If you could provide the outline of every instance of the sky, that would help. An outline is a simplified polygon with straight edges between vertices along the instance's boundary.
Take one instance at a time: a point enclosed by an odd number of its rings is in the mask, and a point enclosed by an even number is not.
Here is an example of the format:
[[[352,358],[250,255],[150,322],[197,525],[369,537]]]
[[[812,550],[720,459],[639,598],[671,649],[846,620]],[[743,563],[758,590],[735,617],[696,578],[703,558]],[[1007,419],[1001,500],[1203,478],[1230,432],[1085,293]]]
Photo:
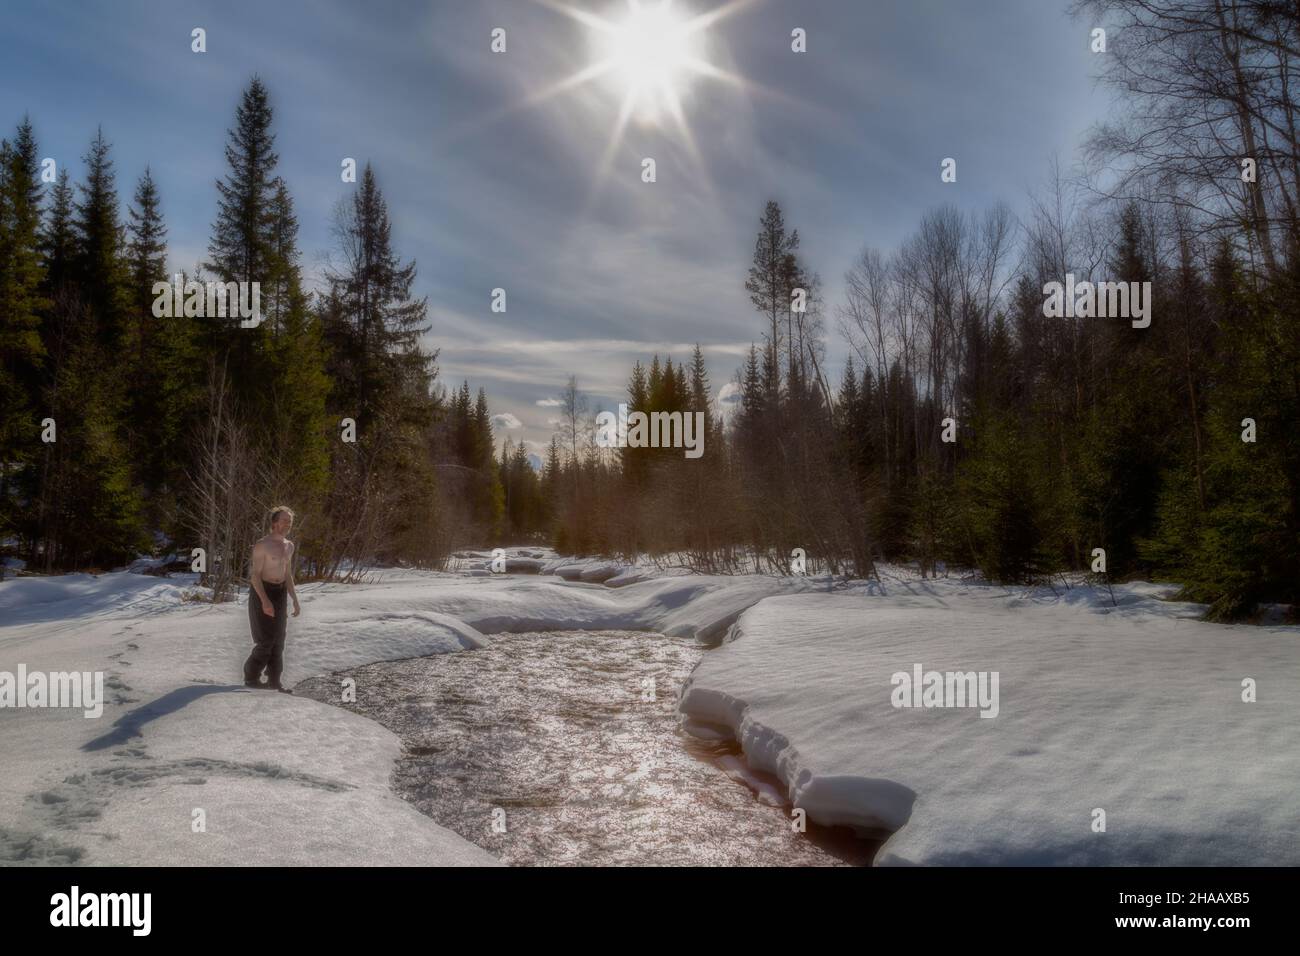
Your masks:
[[[333,210],[357,188],[339,176],[344,157],[371,163],[390,206],[395,250],[419,266],[414,293],[427,299],[442,383],[487,388],[498,445],[506,436],[542,453],[557,416],[555,398],[572,373],[595,411],[623,400],[632,364],[656,353],[681,361],[700,343],[717,397],[764,328],[743,286],[766,201],[780,201],[788,225],[799,230],[804,264],[824,282],[828,357],[835,381],[848,351],[835,328],[845,272],[866,245],[889,251],[909,235],[926,212],[947,202],[974,213],[1002,200],[1022,214],[1055,158],[1069,167],[1088,128],[1106,112],[1087,23],[1068,17],[1062,0],[671,0],[674,17],[706,23],[690,35],[691,56],[703,69],[681,69],[672,78],[681,121],[662,99],[640,95],[620,128],[631,73],[626,43],[590,21],[623,24],[630,0],[433,0],[429,2],[65,2],[55,5],[6,0],[0,15],[0,136],[30,114],[43,156],[80,178],[87,145],[99,125],[111,143],[123,206],[147,164],[160,188],[173,271],[205,260],[227,135],[241,91],[256,73],[270,88],[280,172],[296,200],[305,275],[315,288],[329,259]],[[957,160],[957,182],[941,183],[940,162]],[[576,83],[609,58],[613,49],[620,67]],[[191,51],[193,29],[206,32],[206,53]],[[806,53],[790,49],[795,28],[806,32]],[[506,290],[506,312],[490,309],[496,288]],[[654,158],[656,182],[642,182],[644,159]],[[505,31],[505,53],[490,49],[497,28]]]

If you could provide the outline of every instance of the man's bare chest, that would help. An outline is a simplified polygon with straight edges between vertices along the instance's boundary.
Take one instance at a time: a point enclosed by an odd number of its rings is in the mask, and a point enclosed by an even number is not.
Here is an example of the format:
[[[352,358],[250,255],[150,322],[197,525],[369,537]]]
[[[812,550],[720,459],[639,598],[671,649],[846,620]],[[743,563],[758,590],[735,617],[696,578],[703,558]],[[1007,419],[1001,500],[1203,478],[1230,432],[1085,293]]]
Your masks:
[[[286,541],[277,542],[269,540],[264,542],[264,554],[268,563],[278,567],[283,566],[292,554],[292,545]]]

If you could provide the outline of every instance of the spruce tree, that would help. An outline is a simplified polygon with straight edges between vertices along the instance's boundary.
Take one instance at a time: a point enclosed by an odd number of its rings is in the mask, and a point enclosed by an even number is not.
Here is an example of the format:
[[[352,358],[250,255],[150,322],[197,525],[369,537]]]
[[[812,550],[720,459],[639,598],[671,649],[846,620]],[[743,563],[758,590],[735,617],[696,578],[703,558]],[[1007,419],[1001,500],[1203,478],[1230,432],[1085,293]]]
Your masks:
[[[166,281],[166,229],[162,217],[159,193],[148,166],[138,181],[129,215],[127,258],[129,316],[127,351],[130,385],[127,403],[127,429],[130,460],[135,463],[137,478],[152,498],[165,484],[185,455],[179,434],[183,411],[182,393],[186,374],[184,350],[176,348],[175,339],[185,336],[187,327],[184,319],[156,318],[152,313],[154,282]],[[162,502],[153,501],[153,520],[163,521]]]
[[[106,356],[118,354],[126,343],[128,300],[124,259],[124,232],[120,222],[116,178],[110,154],[111,146],[99,129],[84,159],[87,165],[86,183],[80,187],[82,199],[75,204],[76,271],[79,290],[90,311],[98,342]]]
[[[372,168],[367,164],[356,192],[337,217],[336,226],[343,266],[327,275],[333,294],[339,303],[343,327],[330,329],[335,377],[341,380],[341,397],[354,404],[351,410],[359,422],[366,422],[381,409],[397,414],[400,419],[427,414],[427,391],[432,382],[435,356],[422,350],[419,338],[428,331],[427,300],[410,296],[416,273],[416,262],[402,263],[392,248],[391,225],[387,206]]]
[[[73,253],[66,280],[54,293],[48,319],[50,351],[49,373],[42,404],[57,426],[57,441],[45,445],[34,490],[38,555],[46,569],[106,568],[124,562],[149,545],[142,519],[139,488],[133,483],[127,437],[126,375],[119,358],[128,324],[127,271],[110,148],[100,130],[86,155],[87,180],[81,187],[82,200],[74,204]]]
[[[329,466],[326,407],[329,388],[321,330],[302,285],[297,242],[298,225],[286,184],[277,178],[269,210],[271,243],[268,249],[269,300],[266,314],[271,330],[269,364],[273,375],[267,395],[274,403],[270,414],[275,432],[271,444],[280,461],[280,481],[293,490],[305,509],[326,491]]]
[[[75,239],[73,223],[74,205],[74,193],[67,168],[60,171],[53,189],[47,220],[41,234],[40,247],[44,268],[44,292],[47,299],[52,298],[54,291],[63,287],[68,280],[76,257]]]
[[[40,190],[36,142],[30,121],[25,118],[18,128],[14,142],[0,141],[0,538],[7,538],[16,526],[16,502],[10,491],[17,476],[35,459],[38,446],[37,411],[39,404],[39,371],[45,352],[40,333],[41,312],[49,306],[42,294],[44,274],[39,252]]]
[[[768,342],[764,357],[765,386],[774,397],[779,392],[781,356],[783,350],[789,350],[789,322],[792,290],[797,270],[794,264],[794,256],[799,244],[798,231],[787,232],[782,211],[777,201],[768,201],[761,218],[752,261],[745,285],[754,306],[766,318]],[[781,331],[783,320],[787,326],[786,332]]]
[[[207,266],[223,281],[265,281],[269,275],[271,214],[270,205],[275,189],[275,170],[278,160],[271,125],[273,116],[268,90],[256,75],[243,93],[236,114],[235,126],[228,131],[229,140],[224,150],[229,170],[223,180],[217,180],[219,206],[209,245],[210,260]]]
[[[276,285],[279,277],[276,266],[275,230],[284,224],[273,206],[279,185],[275,172],[278,160],[271,128],[273,113],[265,85],[255,76],[242,94],[224,152],[229,171],[217,181],[218,209],[208,245],[209,259],[204,268],[211,271],[219,282],[256,283],[268,294],[267,306],[277,307]],[[261,386],[273,373],[269,362],[271,323],[265,321],[253,327],[241,327],[241,318],[228,306],[226,318],[208,316],[199,325],[206,330],[207,346],[214,354],[222,355],[235,389],[236,407],[259,401]]]

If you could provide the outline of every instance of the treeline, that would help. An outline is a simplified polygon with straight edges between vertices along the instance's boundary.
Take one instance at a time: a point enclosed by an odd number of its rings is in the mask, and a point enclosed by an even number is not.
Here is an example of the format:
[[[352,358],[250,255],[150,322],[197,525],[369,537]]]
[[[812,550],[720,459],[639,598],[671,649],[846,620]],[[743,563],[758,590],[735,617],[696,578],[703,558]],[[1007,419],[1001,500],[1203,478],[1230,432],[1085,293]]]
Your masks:
[[[1135,201],[1121,204],[1108,226],[1105,209],[1061,218],[1068,196],[1045,197],[1018,243],[1004,207],[973,218],[946,206],[926,216],[915,234],[890,256],[868,248],[849,272],[838,322],[853,351],[832,395],[823,373],[821,304],[777,203],[765,208],[747,285],[764,318],[764,339],[737,373],[725,419],[715,416],[700,349],[689,367],[658,358],[633,369],[625,400],[630,410],[706,414],[705,456],[688,460],[680,448],[598,448],[592,421],[559,429],[582,436],[569,447],[557,436],[540,483],[554,515],[553,541],[562,551],[674,555],[699,570],[789,569],[794,549],[804,549],[807,567],[868,576],[877,560],[917,563],[925,574],[945,564],[977,568],[991,581],[1028,583],[1098,567],[1096,548],[1105,551],[1102,579],[1141,575],[1184,582],[1187,597],[1212,604],[1214,616],[1242,616],[1262,601],[1296,602],[1300,570],[1300,452],[1293,423],[1300,408],[1300,307],[1294,278],[1254,274],[1227,238],[1194,234],[1179,212],[1162,218]],[[1048,318],[1043,287],[1069,273],[1083,281],[1150,283],[1150,327],[1135,327],[1129,318]],[[809,293],[802,313],[792,307],[801,288]]]
[[[1131,101],[1131,112],[1094,132],[1083,174],[1067,184],[1059,174],[1022,223],[1001,206],[973,216],[946,207],[930,212],[898,250],[865,249],[846,276],[846,298],[834,311],[853,356],[832,390],[823,366],[824,319],[817,282],[776,202],[765,207],[745,287],[762,319],[762,345],[752,349],[730,392],[740,400],[723,424],[711,420],[707,454],[699,461],[656,449],[572,450],[559,469],[555,540],[582,551],[677,553],[699,568],[788,567],[794,548],[804,549],[810,566],[868,576],[875,560],[915,561],[926,574],[946,563],[975,568],[996,582],[1041,582],[1062,571],[1096,571],[1106,580],[1142,574],[1183,583],[1185,597],[1210,604],[1213,618],[1245,617],[1261,602],[1300,602],[1300,169],[1294,76],[1300,62],[1300,14],[1292,4],[1203,0],[1094,0],[1078,7],[1111,27],[1106,77]],[[1045,286],[1073,281],[1149,284],[1149,327],[1125,319],[1047,317]],[[627,391],[631,408],[708,410],[708,399],[660,372],[658,393],[638,366]]]
[[[946,209],[927,219],[910,245],[888,260],[867,252],[851,274],[847,327],[862,364],[847,368],[838,403],[841,434],[872,504],[874,539],[884,556],[913,558],[929,569],[940,560],[978,568],[995,581],[1034,581],[1062,570],[1104,567],[1106,576],[1152,575],[1184,582],[1188,596],[1214,604],[1215,615],[1236,616],[1263,600],[1294,601],[1300,539],[1295,506],[1300,467],[1294,435],[1297,308],[1290,283],[1251,285],[1229,242],[1200,242],[1175,215],[1167,223],[1129,202],[1111,228],[1090,228],[1042,214],[1028,229],[1026,259],[1001,296],[985,304],[986,278],[966,287],[955,276],[978,276],[992,263],[972,237],[993,234]],[[1151,326],[1136,329],[1127,318],[1045,318],[1042,288],[1069,273],[1081,281],[1151,282]],[[917,276],[951,274],[940,299]],[[944,443],[942,419],[950,417],[955,442]]]
[[[225,315],[202,314],[201,294],[176,298],[173,317],[155,317],[155,282],[170,282],[161,195],[146,167],[123,218],[110,145],[101,130],[88,147],[83,181],[74,185],[64,168],[45,196],[34,126],[26,118],[0,148],[0,538],[4,552],[43,572],[114,567],[142,554],[206,552],[206,580],[223,596],[241,576],[251,542],[264,531],[265,508],[282,501],[295,507],[303,575],[345,577],[374,561],[440,566],[453,546],[499,531],[503,508],[485,395],[471,408],[467,385],[449,398],[437,381],[436,355],[419,344],[428,327],[426,302],[411,295],[416,266],[394,252],[387,204],[369,164],[334,216],[335,241],[321,291],[304,289],[293,199],[288,185],[278,173],[269,94],[257,78],[243,92],[226,145],[227,172],[219,181],[207,259],[179,281],[259,284],[261,323],[243,321],[231,304]]]
[[[689,459],[680,448],[602,448],[575,378],[559,397],[560,420],[540,471],[523,443],[495,447],[486,393],[440,386],[435,355],[421,348],[428,307],[411,293],[416,268],[393,251],[387,205],[369,166],[336,215],[337,248],[321,290],[304,289],[292,196],[277,167],[268,93],[256,79],[243,94],[229,138],[207,259],[188,279],[260,283],[262,324],[245,329],[237,316],[153,317],[153,282],[166,280],[166,231],[157,187],[146,168],[123,219],[107,140],[97,133],[75,189],[65,169],[43,194],[34,129],[26,120],[0,147],[0,547],[43,571],[111,567],[140,554],[204,547],[217,594],[230,590],[270,503],[294,505],[305,574],[345,578],[374,561],[439,566],[458,545],[550,540],[561,552],[664,556],[702,570],[795,569],[801,551],[809,569],[869,577],[877,561],[915,561],[927,575],[947,564],[976,568],[993,581],[1026,582],[1102,567],[1105,580],[1140,574],[1178,581],[1216,617],[1245,617],[1261,602],[1300,602],[1300,148],[1294,76],[1300,64],[1300,11],[1270,0],[1080,0],[1077,11],[1109,34],[1099,65],[1129,107],[1093,134],[1077,176],[1056,175],[1021,222],[1001,205],[973,215],[946,206],[926,214],[898,249],[864,249],[847,272],[844,299],[830,305],[778,203],[765,206],[744,285],[757,315],[755,344],[716,404],[700,347],[685,361],[651,355],[630,370],[626,400],[631,412],[703,414],[704,456]],[[1149,323],[1045,315],[1046,285],[1073,281],[1150,284]],[[824,359],[828,316],[851,348],[848,367],[830,372]]]

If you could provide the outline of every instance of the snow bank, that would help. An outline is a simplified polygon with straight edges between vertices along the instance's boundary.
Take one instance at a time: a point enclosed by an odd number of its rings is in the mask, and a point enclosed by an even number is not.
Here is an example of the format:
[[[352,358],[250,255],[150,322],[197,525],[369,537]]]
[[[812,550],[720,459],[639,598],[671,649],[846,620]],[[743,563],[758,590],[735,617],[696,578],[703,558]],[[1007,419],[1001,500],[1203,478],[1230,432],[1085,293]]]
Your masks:
[[[389,573],[361,589],[331,584],[318,592],[367,615],[391,607],[449,615],[485,634],[542,630],[604,629],[646,630],[718,643],[743,610],[767,596],[800,591],[810,586],[804,579],[748,576],[717,576],[695,575],[650,578],[615,589],[599,584],[556,580],[552,575],[433,575],[419,572]]]
[[[727,643],[704,657],[679,701],[686,729],[705,734],[721,725],[735,735],[751,764],[784,780],[790,800],[818,822],[897,831],[879,852],[879,864],[1294,865],[1300,862],[1300,749],[1294,739],[1300,720],[1300,628],[1229,627],[1187,620],[1188,607],[1157,603],[1141,589],[1116,589],[1119,607],[1081,588],[1060,596],[942,582],[925,582],[850,595],[809,594],[767,599],[743,613]],[[987,720],[974,708],[894,708],[891,677],[916,666],[938,671],[999,671],[999,714]],[[1258,681],[1258,703],[1242,702],[1244,678]],[[1106,832],[1093,832],[1095,809],[1105,810]]]
[[[78,710],[0,710],[0,864],[493,865],[496,858],[429,820],[390,791],[389,778],[401,746],[396,736],[365,718],[310,700],[243,688],[239,668],[249,649],[245,603],[214,606],[183,603],[183,583],[122,573],[22,579],[0,584],[5,626],[0,629],[0,670],[14,671],[19,662],[44,669],[104,670],[109,694],[103,718],[87,721]],[[375,660],[482,646],[483,636],[462,622],[435,613],[399,610],[359,615],[342,600],[334,607],[305,588],[303,616],[289,623],[287,679]]]
[[[64,619],[69,616],[83,618],[102,613],[128,613],[149,614],[173,605],[179,597],[180,579],[163,580],[156,577],[119,572],[105,575],[76,574],[20,577],[0,582],[0,620],[8,626]]]
[[[360,716],[312,700],[243,688],[240,668],[250,648],[245,601],[216,606],[186,602],[193,580],[124,573],[21,578],[0,582],[0,669],[105,671],[108,694],[103,717],[87,721],[78,710],[0,710],[0,864],[49,863],[117,864],[494,865],[496,858],[432,822],[390,791],[389,780],[401,744],[391,732]],[[487,632],[585,628],[623,628],[718,636],[749,603],[802,586],[774,579],[670,578],[613,590],[597,584],[566,584],[552,577],[450,574],[388,569],[360,585],[316,584],[299,587],[304,614],[288,623],[285,683],[370,662],[481,648]]]
[[[531,552],[513,557],[541,562],[540,574],[435,573],[390,568],[357,585],[318,584],[300,587],[304,615],[289,622],[286,683],[375,661],[475,649],[499,631],[625,629],[695,637],[713,645],[681,696],[684,727],[702,737],[735,736],[747,761],[726,767],[740,779],[762,769],[782,781],[786,796],[822,823],[893,832],[877,862],[943,864],[1300,864],[1300,746],[1300,628],[1230,627],[1192,621],[1200,608],[1158,600],[1169,589],[1141,584],[1106,591],[993,588],[971,582],[891,577],[826,593],[826,579],[698,575]],[[61,710],[0,710],[0,863],[177,864],[492,864],[493,857],[423,816],[390,792],[389,776],[401,749],[396,736],[360,716],[309,700],[242,688],[239,668],[249,649],[245,603],[210,606],[185,601],[193,580],[118,573],[0,581],[0,670],[103,670],[110,695],[100,720]],[[925,670],[998,672],[999,715],[985,720],[976,709],[893,708],[891,676],[919,665]],[[581,580],[596,568],[622,569],[603,584]],[[1241,702],[1244,678],[1258,681],[1258,703]],[[1106,811],[1106,831],[1093,832],[1094,809]],[[550,573],[566,565],[578,569],[571,583]]]

